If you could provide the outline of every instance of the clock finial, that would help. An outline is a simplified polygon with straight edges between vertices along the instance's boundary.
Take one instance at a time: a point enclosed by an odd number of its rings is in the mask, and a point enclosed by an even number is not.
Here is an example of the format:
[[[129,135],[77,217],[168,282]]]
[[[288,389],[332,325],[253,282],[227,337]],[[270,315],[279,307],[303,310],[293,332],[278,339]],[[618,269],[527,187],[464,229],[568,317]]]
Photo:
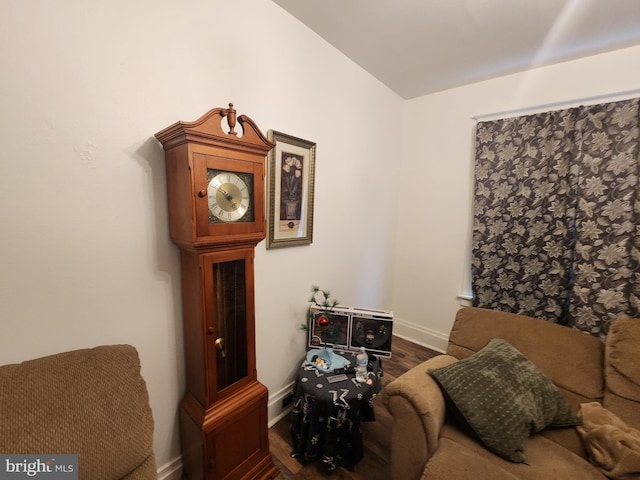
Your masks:
[[[237,136],[237,131],[236,133],[234,129],[236,125],[236,111],[233,107],[233,103],[229,103],[229,108],[224,110],[223,113],[227,117],[227,121],[230,128],[230,131],[227,133],[231,135]]]

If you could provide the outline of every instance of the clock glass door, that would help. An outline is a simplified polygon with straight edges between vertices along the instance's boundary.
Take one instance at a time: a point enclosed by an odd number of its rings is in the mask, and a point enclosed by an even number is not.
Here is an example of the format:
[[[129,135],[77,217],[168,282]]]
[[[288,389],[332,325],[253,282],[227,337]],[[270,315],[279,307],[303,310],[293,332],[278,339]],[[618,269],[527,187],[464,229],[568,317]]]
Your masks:
[[[213,403],[241,388],[257,378],[255,366],[255,354],[254,301],[253,248],[219,250],[201,255],[201,265],[204,273],[205,307],[207,394],[207,404]]]
[[[217,336],[215,340],[217,371],[217,391],[222,390],[248,375],[247,328],[247,297],[245,269],[245,259],[212,264],[213,270],[215,294],[215,317],[217,321]]]

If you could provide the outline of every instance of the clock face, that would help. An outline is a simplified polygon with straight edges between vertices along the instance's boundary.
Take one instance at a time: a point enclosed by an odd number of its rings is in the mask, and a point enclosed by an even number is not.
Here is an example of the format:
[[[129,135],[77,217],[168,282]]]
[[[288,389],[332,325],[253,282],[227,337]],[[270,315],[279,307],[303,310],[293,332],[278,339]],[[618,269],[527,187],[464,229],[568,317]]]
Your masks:
[[[208,169],[208,184],[207,191],[208,199],[209,219],[210,223],[219,223],[252,222],[254,217],[253,212],[253,175],[248,173],[224,171]]]

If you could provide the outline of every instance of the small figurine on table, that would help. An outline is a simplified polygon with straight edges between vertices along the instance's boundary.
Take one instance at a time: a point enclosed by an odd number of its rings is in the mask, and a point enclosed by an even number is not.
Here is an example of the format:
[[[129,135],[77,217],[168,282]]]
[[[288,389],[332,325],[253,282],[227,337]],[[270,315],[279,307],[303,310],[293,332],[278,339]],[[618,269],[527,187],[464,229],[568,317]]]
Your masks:
[[[314,355],[311,360],[314,365],[314,366],[318,367],[323,370],[328,370],[329,367],[326,361],[317,355]]]

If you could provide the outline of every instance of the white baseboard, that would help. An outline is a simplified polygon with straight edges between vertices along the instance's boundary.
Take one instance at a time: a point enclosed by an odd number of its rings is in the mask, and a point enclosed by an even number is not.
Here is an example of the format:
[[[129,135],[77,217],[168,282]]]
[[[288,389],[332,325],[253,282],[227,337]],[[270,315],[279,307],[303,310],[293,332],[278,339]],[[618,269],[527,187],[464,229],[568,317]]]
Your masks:
[[[393,334],[404,339],[442,353],[445,353],[448,343],[448,333],[444,333],[429,329],[423,326],[417,325],[401,319],[395,318],[393,326]]]
[[[182,457],[178,457],[161,467],[157,471],[157,476],[158,480],[180,480],[182,476]]]
[[[268,408],[268,427],[270,428],[283,418],[290,413],[292,405],[282,408],[282,400],[292,393],[294,384],[296,382],[292,382],[275,393],[269,395]]]

